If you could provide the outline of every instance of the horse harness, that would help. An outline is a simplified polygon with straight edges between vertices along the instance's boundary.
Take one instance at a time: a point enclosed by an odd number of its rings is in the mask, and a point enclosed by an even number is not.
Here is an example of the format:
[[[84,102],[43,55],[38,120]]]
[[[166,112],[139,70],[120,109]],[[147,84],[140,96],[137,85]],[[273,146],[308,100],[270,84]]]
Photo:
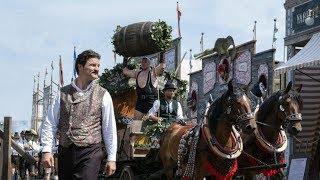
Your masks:
[[[200,121],[197,125],[190,128],[181,138],[179,143],[177,165],[178,165],[178,169],[175,174],[177,178],[185,177],[192,178],[194,173],[194,167],[196,154],[200,133],[201,132],[206,143],[206,149],[207,149],[217,155],[219,158],[232,160],[238,157],[241,153],[243,149],[243,145],[241,137],[239,133],[232,124],[232,130],[231,134],[233,138],[235,146],[232,150],[226,150],[217,142],[216,138],[212,136],[208,127],[207,124],[204,124],[204,121]],[[249,120],[254,118],[253,112],[250,113],[246,113],[239,115],[235,122],[237,124],[241,123],[244,121]],[[189,156],[188,155],[187,165],[185,171],[182,170],[181,164],[185,157],[188,153],[188,148],[186,145],[190,147]],[[207,113],[211,103],[208,103],[205,112],[204,120],[207,120]],[[231,113],[231,107],[228,107],[225,113],[228,115]]]

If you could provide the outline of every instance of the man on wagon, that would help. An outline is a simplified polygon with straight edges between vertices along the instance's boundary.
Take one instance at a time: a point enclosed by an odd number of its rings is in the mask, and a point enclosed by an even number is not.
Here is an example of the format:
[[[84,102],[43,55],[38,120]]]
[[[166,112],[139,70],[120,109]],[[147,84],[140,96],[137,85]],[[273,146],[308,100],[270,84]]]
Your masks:
[[[123,74],[127,76],[127,77],[134,78],[136,79],[136,83],[137,101],[134,114],[134,119],[137,120],[141,120],[148,112],[153,105],[153,103],[158,97],[157,89],[158,83],[157,78],[163,73],[165,66],[165,62],[163,57],[163,53],[160,53],[159,65],[154,68],[153,69],[150,65],[151,63],[149,58],[147,57],[143,57],[141,63],[141,70],[137,71],[135,70],[131,70],[127,68],[128,59],[124,57],[123,64],[124,68],[123,69]]]
[[[173,120],[179,119],[183,119],[183,114],[182,110],[181,105],[178,101],[173,99],[175,96],[176,87],[173,83],[169,82],[168,81],[165,85],[163,90],[164,94],[164,98],[163,98],[159,101],[160,100],[156,100],[153,104],[153,106],[149,111],[149,119],[158,122],[160,122],[164,120],[168,120],[166,121],[172,124]],[[158,111],[160,116],[156,116]]]

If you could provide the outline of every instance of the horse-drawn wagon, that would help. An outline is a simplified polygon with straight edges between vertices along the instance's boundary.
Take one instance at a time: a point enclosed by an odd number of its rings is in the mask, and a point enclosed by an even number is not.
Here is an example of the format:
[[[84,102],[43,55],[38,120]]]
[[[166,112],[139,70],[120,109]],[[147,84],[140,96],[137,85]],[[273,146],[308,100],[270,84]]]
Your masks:
[[[268,99],[266,94],[273,92],[274,82],[273,72],[274,60],[274,49],[255,54],[255,41],[251,41],[236,47],[231,36],[227,38],[219,38],[213,49],[205,51],[196,57],[202,59],[202,70],[190,74],[190,92],[196,95],[196,115],[197,124],[175,123],[168,128],[162,140],[161,149],[147,147],[143,145],[150,143],[141,131],[141,126],[146,121],[138,120],[131,120],[134,111],[135,97],[133,90],[128,91],[118,97],[113,95],[114,104],[118,117],[122,122],[118,124],[119,149],[118,153],[117,172],[110,178],[123,179],[202,179],[204,177],[211,176],[217,179],[230,179],[234,176],[245,174],[255,174],[263,172],[267,176],[283,173],[279,169],[285,167],[283,154],[287,145],[287,141],[285,129],[295,134],[301,131],[301,107],[302,103],[299,94],[301,88],[293,89],[291,82],[286,89],[273,94]],[[112,76],[116,79],[108,79],[118,85],[123,85],[121,76]],[[230,50],[229,45],[234,46]]]

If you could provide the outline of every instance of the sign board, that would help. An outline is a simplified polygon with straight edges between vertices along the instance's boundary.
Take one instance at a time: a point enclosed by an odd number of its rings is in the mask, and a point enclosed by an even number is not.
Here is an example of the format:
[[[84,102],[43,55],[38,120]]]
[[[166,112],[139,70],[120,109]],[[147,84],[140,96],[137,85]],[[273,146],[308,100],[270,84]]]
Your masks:
[[[294,32],[292,33],[297,33],[320,25],[320,1],[316,0],[314,0],[295,7],[292,13],[292,29]],[[314,24],[309,26],[307,24],[306,26],[305,20],[308,16],[309,14],[309,10],[311,10],[313,11],[312,16],[314,19]]]
[[[165,70],[169,72],[175,71],[176,69],[176,64],[175,66],[176,62],[175,61],[176,57],[175,59],[176,55],[175,48],[173,48],[165,52],[164,56],[165,58],[166,63],[166,67]]]
[[[298,155],[294,155],[291,159],[289,167],[288,179],[293,180],[304,180],[308,179],[309,161],[309,156],[304,154],[300,154]]]

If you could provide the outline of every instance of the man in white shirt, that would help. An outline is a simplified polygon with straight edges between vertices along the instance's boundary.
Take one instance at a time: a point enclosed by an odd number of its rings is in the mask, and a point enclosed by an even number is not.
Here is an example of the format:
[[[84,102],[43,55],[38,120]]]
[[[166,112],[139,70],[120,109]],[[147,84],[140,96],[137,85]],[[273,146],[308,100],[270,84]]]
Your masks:
[[[106,148],[107,156],[107,162],[105,168],[106,175],[110,176],[115,172],[116,168],[117,135],[113,104],[111,97],[107,90],[100,86],[98,82],[98,76],[100,64],[100,55],[92,50],[87,50],[78,55],[75,66],[78,76],[71,84],[61,88],[60,93],[57,93],[53,103],[49,108],[47,117],[43,123],[42,129],[41,140],[43,147],[43,164],[45,168],[53,167],[54,163],[52,152],[54,138],[58,130],[60,135],[59,139],[58,156],[58,173],[59,179],[97,179],[98,177],[101,161],[104,157],[102,150],[102,140]]]
[[[149,115],[149,119],[158,122],[160,122],[164,120],[169,123],[172,123],[173,120],[182,119],[183,119],[183,114],[181,106],[181,104],[177,101],[173,99],[175,95],[176,88],[174,84],[170,82],[167,82],[163,90],[164,94],[164,98],[160,100],[156,100],[153,105],[153,107],[149,110],[148,115]],[[157,117],[157,113],[159,113],[158,115]]]

